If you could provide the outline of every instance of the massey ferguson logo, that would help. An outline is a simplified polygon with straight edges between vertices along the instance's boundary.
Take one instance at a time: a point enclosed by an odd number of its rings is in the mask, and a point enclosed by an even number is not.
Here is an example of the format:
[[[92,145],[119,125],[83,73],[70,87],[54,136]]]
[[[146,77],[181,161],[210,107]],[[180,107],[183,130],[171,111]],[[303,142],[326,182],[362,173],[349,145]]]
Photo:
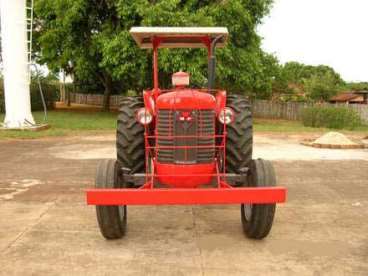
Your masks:
[[[185,121],[189,122],[193,120],[192,115],[191,117],[191,112],[181,112],[180,117],[179,115],[179,120],[183,122]]]
[[[191,112],[187,111],[183,111],[178,114],[178,120],[183,124],[181,124],[184,129],[186,130],[191,126],[194,119]]]

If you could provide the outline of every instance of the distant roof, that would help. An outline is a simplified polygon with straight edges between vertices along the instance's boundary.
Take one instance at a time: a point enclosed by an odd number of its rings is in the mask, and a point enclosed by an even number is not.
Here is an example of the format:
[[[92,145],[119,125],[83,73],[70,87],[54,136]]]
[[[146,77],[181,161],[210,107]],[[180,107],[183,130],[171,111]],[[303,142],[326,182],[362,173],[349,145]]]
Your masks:
[[[202,41],[201,38],[205,36],[209,37],[213,39],[219,36],[222,36],[217,45],[217,47],[223,47],[227,41],[228,35],[228,31],[226,27],[132,27],[130,32],[136,42],[140,48],[148,49],[153,47],[152,43],[153,37],[157,37],[164,38],[160,45],[160,48],[206,48]]]
[[[362,96],[357,93],[351,92],[344,92],[346,93],[342,93],[331,98],[330,101],[344,102],[353,100]]]

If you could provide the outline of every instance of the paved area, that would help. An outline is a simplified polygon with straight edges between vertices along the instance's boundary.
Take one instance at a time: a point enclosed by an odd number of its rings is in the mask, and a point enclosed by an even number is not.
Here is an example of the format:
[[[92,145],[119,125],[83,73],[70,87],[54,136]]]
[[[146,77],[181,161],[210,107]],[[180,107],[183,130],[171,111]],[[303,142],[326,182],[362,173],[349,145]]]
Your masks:
[[[316,160],[363,160],[368,161],[368,140],[362,140],[367,148],[365,149],[352,149],[348,150],[342,149],[330,149],[316,148],[302,145],[301,142],[305,140],[306,135],[256,135],[255,138],[254,158],[262,158],[270,160],[290,161],[299,160],[307,161]],[[104,136],[80,137],[80,143],[71,143],[57,144],[49,148],[48,153],[57,158],[68,159],[74,159],[78,160],[85,159],[115,158],[116,152],[114,145],[115,135]],[[312,138],[316,138],[320,135],[309,134],[307,137]],[[112,142],[110,143],[91,143],[93,142]]]
[[[94,208],[84,205],[84,189],[92,186],[97,158],[114,156],[114,136],[59,138],[25,141],[0,141],[0,275],[7,275],[115,275],[276,275],[368,275],[368,150],[347,150],[338,153],[334,150],[327,150],[321,155],[320,151],[299,146],[294,138],[273,137],[258,135],[256,139],[256,155],[261,155],[273,160],[279,183],[288,187],[288,203],[278,206],[274,226],[269,237],[262,241],[253,241],[243,237],[238,206],[220,206],[128,207],[128,232],[124,239],[116,241],[105,241],[98,231]],[[306,159],[305,152],[300,149],[315,152]]]

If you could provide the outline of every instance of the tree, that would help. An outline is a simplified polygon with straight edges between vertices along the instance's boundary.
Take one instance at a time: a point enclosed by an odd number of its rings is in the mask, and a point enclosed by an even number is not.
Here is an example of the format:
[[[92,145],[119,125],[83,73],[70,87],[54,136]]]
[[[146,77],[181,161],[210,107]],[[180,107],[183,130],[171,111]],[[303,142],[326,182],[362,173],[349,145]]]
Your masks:
[[[305,80],[304,85],[305,83],[305,91],[307,92],[307,96],[311,99],[317,101],[328,101],[331,97],[336,95],[338,91],[339,87],[336,82],[335,77],[332,73],[328,72],[326,74],[322,74],[320,75],[316,74]]]
[[[109,97],[113,90],[113,78],[111,70],[101,65],[102,57],[102,53],[101,49],[106,41],[116,35],[120,29],[120,23],[116,9],[115,4],[110,1],[88,0],[40,0],[35,2],[35,19],[36,17],[35,38],[40,50],[38,60],[41,63],[46,64],[51,70],[55,72],[63,69],[66,73],[74,75],[78,80],[88,80],[92,78],[103,85],[104,89],[104,110],[108,109],[109,105]]]
[[[353,91],[357,91],[368,90],[368,82],[355,82],[353,83],[349,83],[346,85],[346,89],[353,90]]]
[[[343,83],[341,76],[330,67],[325,65],[320,65],[316,66],[308,65],[296,62],[288,62],[281,68],[282,72],[281,73],[286,80],[291,83],[298,83],[300,84],[304,82],[304,80],[308,79],[316,75],[321,76],[328,74],[333,78],[336,83]]]
[[[131,5],[129,1],[120,1],[119,11],[124,21],[128,21],[127,29],[133,25],[128,18],[142,18],[141,22],[135,25],[156,26],[226,26],[229,30],[230,35],[229,42],[226,48],[217,50],[218,65],[217,70],[217,86],[222,87],[232,92],[263,92],[270,93],[277,61],[273,56],[266,54],[260,49],[260,38],[256,32],[256,27],[268,12],[272,1],[266,0],[198,1],[161,0],[163,1],[137,1],[144,4]],[[196,86],[204,86],[207,81],[207,56],[204,50],[190,49],[182,49],[178,50],[160,50],[159,62],[161,85],[168,87],[171,74],[179,69],[188,71],[191,75],[192,83]],[[149,74],[151,66],[147,65]],[[150,61],[150,52],[147,60]]]
[[[35,4],[36,25],[35,36],[39,49],[38,61],[49,66],[52,71],[57,71],[61,68],[72,74],[81,82],[92,79],[102,84],[105,90],[104,108],[108,109],[108,98],[117,86],[126,91],[131,89],[139,90],[151,85],[152,65],[151,53],[140,49],[136,46],[128,31],[133,26],[227,26],[231,35],[227,48],[217,50],[218,64],[217,84],[233,92],[264,92],[262,97],[269,97],[277,69],[277,60],[260,49],[260,38],[256,32],[256,27],[269,11],[272,0],[235,0],[231,1],[167,0],[150,1],[146,0],[37,0]],[[206,55],[203,50],[183,49],[169,51],[162,49],[159,62],[161,85],[167,88],[172,73],[179,70],[186,70],[191,74],[192,84],[196,86],[204,86],[207,80],[207,64]]]
[[[306,65],[296,62],[289,62],[282,66],[281,65],[279,76],[276,81],[276,85],[273,87],[281,87],[286,91],[288,91],[288,96],[285,98],[294,99],[300,99],[303,94],[304,100],[327,100],[338,92],[345,84],[340,75],[331,67],[323,65],[316,66]],[[285,89],[285,83],[287,87]]]

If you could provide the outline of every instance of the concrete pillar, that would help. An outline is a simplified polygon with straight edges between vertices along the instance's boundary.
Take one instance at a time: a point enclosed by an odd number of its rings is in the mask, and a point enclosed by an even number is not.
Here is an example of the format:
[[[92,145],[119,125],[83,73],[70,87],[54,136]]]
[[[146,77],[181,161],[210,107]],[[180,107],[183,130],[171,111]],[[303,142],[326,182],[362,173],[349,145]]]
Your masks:
[[[1,32],[3,67],[5,102],[6,114],[4,124],[5,128],[24,128],[35,123],[31,111],[29,76],[29,71],[27,50],[27,29],[26,0],[0,0]]]

